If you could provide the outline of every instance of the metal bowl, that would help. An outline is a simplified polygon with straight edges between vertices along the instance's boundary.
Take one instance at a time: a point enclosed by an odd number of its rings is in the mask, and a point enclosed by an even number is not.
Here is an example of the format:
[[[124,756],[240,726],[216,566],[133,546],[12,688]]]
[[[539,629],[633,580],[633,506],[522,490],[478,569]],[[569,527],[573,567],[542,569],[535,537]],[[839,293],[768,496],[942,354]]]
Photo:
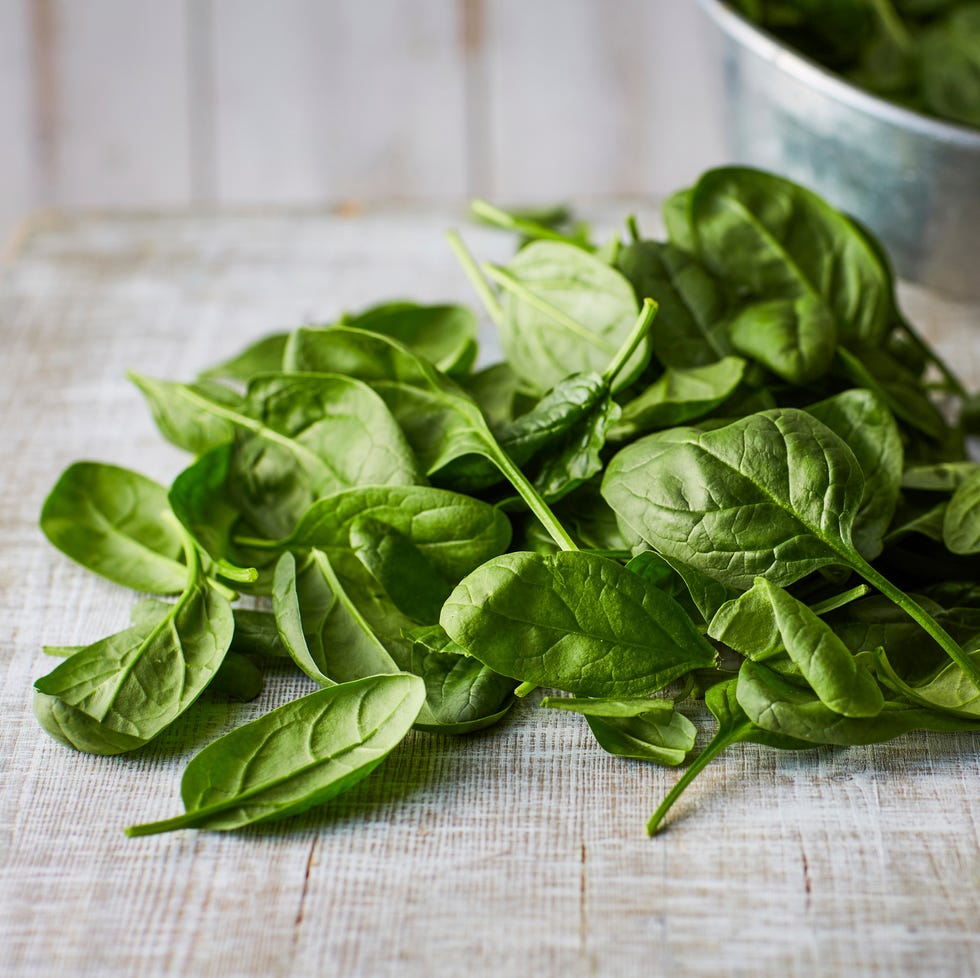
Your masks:
[[[779,42],[717,0],[699,0],[717,28],[722,52],[728,148],[732,160],[780,173],[812,189],[839,208],[855,216],[881,237],[901,277],[966,300],[980,302],[980,131],[928,117],[886,101],[861,90]]]

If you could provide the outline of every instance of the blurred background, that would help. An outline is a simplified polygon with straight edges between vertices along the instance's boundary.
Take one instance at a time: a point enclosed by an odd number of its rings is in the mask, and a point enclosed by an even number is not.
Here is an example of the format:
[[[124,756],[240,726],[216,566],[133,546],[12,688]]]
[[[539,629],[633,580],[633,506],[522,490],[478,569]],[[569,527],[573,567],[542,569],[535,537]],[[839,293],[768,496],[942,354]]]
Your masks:
[[[396,201],[459,200],[477,194],[507,203],[616,195],[660,195],[678,188],[724,157],[710,33],[694,0],[149,0],[0,0],[0,238],[9,240],[18,222],[39,209],[151,210],[275,205],[330,206]]]

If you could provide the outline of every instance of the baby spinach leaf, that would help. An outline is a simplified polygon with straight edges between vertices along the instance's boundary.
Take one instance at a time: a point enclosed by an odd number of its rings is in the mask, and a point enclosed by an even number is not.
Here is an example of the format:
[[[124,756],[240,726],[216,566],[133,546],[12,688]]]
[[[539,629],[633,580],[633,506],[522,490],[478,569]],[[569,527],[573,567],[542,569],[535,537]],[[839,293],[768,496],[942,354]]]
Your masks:
[[[586,716],[608,718],[628,719],[646,715],[657,716],[661,719],[667,719],[674,710],[673,701],[665,698],[642,697],[624,698],[580,697],[568,696],[554,697],[546,696],[541,700],[540,707],[579,713]]]
[[[289,333],[276,333],[264,337],[251,344],[239,354],[204,371],[198,377],[202,380],[228,380],[246,383],[258,375],[268,373],[276,373],[281,371],[283,354]]]
[[[851,389],[805,409],[837,434],[854,452],[864,475],[864,494],[855,520],[853,539],[858,550],[866,559],[873,559],[882,551],[884,534],[895,512],[903,466],[903,451],[901,437],[891,413],[873,392],[863,389]]]
[[[358,520],[371,519],[392,527],[408,539],[447,580],[459,580],[486,560],[504,551],[510,541],[511,531],[509,520],[500,510],[480,500],[444,490],[418,486],[370,486],[346,491],[321,499],[312,506],[285,544],[291,547],[315,547],[330,553],[351,550],[351,528]]]
[[[741,167],[725,167],[705,172],[693,189],[689,208],[699,256],[711,272],[733,287],[754,297],[769,299],[799,299],[809,296],[811,319],[820,300],[827,305],[841,342],[879,343],[885,337],[890,296],[887,275],[866,241],[847,219],[814,194],[784,178]]]
[[[909,466],[901,475],[901,489],[935,492],[953,492],[970,476],[980,470],[978,463],[970,461],[944,462],[927,465]]]
[[[144,476],[117,466],[93,462],[77,462],[64,472],[46,499],[41,512],[40,526],[48,540],[69,557],[89,569],[115,582],[144,592],[163,594],[182,591],[187,577],[187,568],[181,562],[182,540],[178,525],[171,516],[166,489]]]
[[[446,601],[440,621],[449,636],[469,653],[499,673],[526,682],[593,696],[632,696],[653,692],[693,669],[715,663],[714,651],[676,602],[613,561],[582,552],[553,554],[513,553],[490,560],[462,581]]]
[[[816,382],[826,375],[832,365],[836,348],[837,328],[833,315],[823,298],[811,292],[800,296],[753,302],[741,309],[731,321],[730,340],[735,351],[762,364],[782,379],[801,386]]]
[[[750,720],[764,730],[814,743],[850,746],[882,742],[916,729],[943,731],[980,731],[980,719],[961,718],[893,700],[886,701],[880,713],[874,717],[858,718],[845,717],[829,709],[810,691],[787,681],[762,664],[746,661],[740,669],[737,685],[737,701]]]
[[[980,468],[977,468],[955,491],[945,512],[943,520],[943,539],[948,549],[955,554],[971,554],[980,553]]]
[[[291,554],[284,554],[277,563],[274,581],[273,604],[280,637],[290,656],[301,670],[320,685],[350,681],[368,676],[401,671],[400,666],[364,615],[361,607],[367,596],[358,595],[362,602],[355,601],[352,589],[341,581],[326,554],[314,549],[309,558],[298,570]]]
[[[626,447],[610,461],[603,483],[603,495],[621,519],[664,556],[678,559],[732,587],[747,588],[760,576],[784,586],[825,565],[851,562],[851,530],[863,493],[863,475],[851,450],[821,422],[793,408],[758,413],[703,435],[676,429],[665,437],[653,434]]]
[[[192,704],[214,677],[232,640],[234,625],[230,604],[206,582],[192,545],[184,548],[188,561],[186,588],[174,605],[162,605],[159,616],[90,645],[57,666],[52,672],[36,681],[38,718],[49,734],[79,749],[109,754],[132,749],[153,739]]]
[[[452,584],[444,578],[409,537],[388,524],[367,516],[360,516],[350,526],[350,546],[356,557],[382,587],[395,606],[406,616],[420,623],[434,623],[438,621],[442,606],[452,589]]]
[[[883,648],[879,648],[876,653],[878,665],[885,683],[906,698],[929,709],[969,719],[980,720],[980,693],[955,663],[948,662],[930,675],[914,683],[909,683],[899,675],[890,662]],[[980,661],[980,650],[975,649],[967,654],[975,661]]]
[[[464,734],[484,729],[498,723],[514,705],[515,682],[494,672],[474,658],[449,651],[435,651],[416,641],[410,659],[410,671],[422,678],[426,689],[426,709],[416,725],[420,729],[435,733]]]
[[[720,609],[709,624],[709,635],[755,661],[786,653],[798,667],[803,677],[824,704],[836,713],[851,717],[874,717],[881,711],[884,701],[881,691],[873,675],[856,661],[848,648],[834,633],[831,627],[804,604],[763,578],[757,578],[753,588]]]
[[[209,697],[229,700],[242,703],[252,701],[261,694],[263,687],[263,676],[261,671],[249,657],[229,650],[222,662],[215,677],[207,688],[206,693]]]
[[[502,304],[501,342],[510,364],[533,390],[549,390],[570,374],[588,371],[601,372],[631,331],[638,314],[638,303],[629,281],[607,263],[577,247],[561,242],[535,241],[519,251],[506,270],[489,268],[486,272],[505,288]],[[650,352],[646,340],[639,345],[614,385],[617,389],[628,385],[644,366]]]
[[[126,375],[138,388],[146,400],[158,429],[167,440],[178,447],[197,455],[230,441],[234,435],[236,421],[244,405],[242,396],[216,383],[206,380],[193,384],[184,384],[152,378],[130,372]]]
[[[672,709],[666,717],[653,713],[626,718],[610,718],[587,714],[586,720],[599,745],[609,753],[621,757],[673,766],[682,764],[695,743],[697,728],[682,714]]]
[[[368,775],[407,734],[424,701],[423,683],[415,676],[397,674],[371,677],[323,689],[289,703],[230,732],[205,748],[187,765],[180,789],[186,814],[166,820],[128,827],[127,835],[140,836],[186,828],[226,830],[298,814],[338,796]]]
[[[660,308],[655,329],[650,334],[650,346],[657,359],[668,368],[686,369],[706,366],[733,353],[728,336],[727,300],[721,287],[691,253],[673,245],[654,241],[640,241],[622,248],[617,259],[617,267],[633,285],[638,301],[648,298],[656,300]]]
[[[375,306],[355,316],[344,316],[343,325],[387,336],[398,341],[448,375],[465,375],[471,368],[477,356],[477,322],[472,312],[465,307],[454,305],[419,305],[409,302],[390,302]]]
[[[741,357],[730,356],[708,364],[685,369],[668,367],[663,374],[640,394],[624,405],[620,420],[611,433],[614,440],[623,440],[663,428],[687,423],[713,411],[726,401],[742,380],[746,364]]]

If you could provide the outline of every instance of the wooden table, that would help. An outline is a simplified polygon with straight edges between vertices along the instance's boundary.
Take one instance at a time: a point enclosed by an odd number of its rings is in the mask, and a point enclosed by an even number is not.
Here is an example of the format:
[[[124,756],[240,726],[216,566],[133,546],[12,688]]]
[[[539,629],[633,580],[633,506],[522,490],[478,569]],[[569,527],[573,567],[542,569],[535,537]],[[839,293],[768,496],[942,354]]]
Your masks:
[[[459,739],[413,734],[374,776],[333,805],[285,824],[234,834],[185,832],[138,841],[123,837],[123,825],[178,813],[179,776],[188,757],[226,728],[310,689],[305,678],[272,672],[260,700],[242,707],[200,702],[178,728],[131,757],[103,758],[74,753],[43,734],[30,712],[31,682],[52,667],[40,646],[87,642],[124,626],[134,596],[77,568],[45,542],[35,524],[42,500],[62,469],[79,457],[117,462],[169,483],[186,459],[160,439],[124,370],[181,379],[263,333],[392,296],[469,300],[468,287],[441,239],[454,214],[430,209],[343,216],[323,213],[52,219],[33,224],[0,278],[0,566],[5,640],[0,665],[0,974],[22,976],[364,976],[797,975],[967,976],[980,973],[979,760],[972,738],[918,734],[891,745],[793,754],[737,746],[711,767],[678,805],[670,831],[650,841],[643,822],[678,774],[604,755],[578,718],[524,707],[494,732]],[[980,314],[908,291],[908,307],[972,383],[980,382]],[[502,259],[508,240],[477,228],[466,233],[479,254]]]

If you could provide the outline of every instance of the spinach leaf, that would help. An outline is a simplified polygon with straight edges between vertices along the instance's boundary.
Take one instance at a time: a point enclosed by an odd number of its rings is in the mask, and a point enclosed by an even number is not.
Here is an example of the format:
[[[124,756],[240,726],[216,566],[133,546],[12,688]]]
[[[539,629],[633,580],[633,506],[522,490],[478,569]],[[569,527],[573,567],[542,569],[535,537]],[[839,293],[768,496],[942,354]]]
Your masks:
[[[45,501],[40,518],[41,529],[52,544],[81,565],[117,583],[148,593],[166,594],[182,591],[188,570],[181,562],[182,540],[178,525],[171,516],[166,489],[146,477],[122,467],[94,462],[77,462],[64,472]]]
[[[973,554],[980,553],[980,468],[977,468],[955,491],[945,512],[943,520],[943,539],[948,549],[956,554]]]
[[[709,625],[709,635],[757,662],[779,655],[788,655],[822,702],[836,713],[851,717],[874,717],[881,711],[884,701],[881,691],[873,675],[859,663],[829,625],[804,604],[763,578],[758,578],[752,589],[720,608]]]
[[[741,309],[733,318],[730,328],[731,344],[735,351],[759,362],[785,381],[801,386],[813,383],[824,377],[832,367],[837,341],[837,327],[830,309],[822,297],[810,292],[796,297],[753,302]]]
[[[407,734],[423,703],[423,683],[415,676],[397,674],[372,677],[323,689],[289,703],[230,732],[205,748],[187,765],[180,791],[186,813],[171,819],[128,827],[127,835],[140,836],[186,828],[227,830],[298,814],[332,799],[366,777]]]
[[[228,380],[246,383],[258,375],[268,373],[278,373],[282,368],[282,360],[288,333],[275,333],[261,338],[248,346],[241,353],[202,372],[199,376],[199,380]]]
[[[622,248],[617,259],[617,267],[633,285],[638,301],[653,298],[660,307],[656,327],[650,334],[650,346],[657,359],[666,366],[682,370],[710,365],[734,352],[728,337],[729,321],[726,296],[720,286],[691,253],[673,245],[654,241],[640,241]]]
[[[232,640],[234,625],[230,604],[205,579],[194,546],[187,540],[184,553],[188,562],[185,589],[175,604],[162,606],[157,616],[86,647],[36,681],[35,711],[41,724],[52,736],[81,750],[111,754],[140,747],[158,735],[195,701],[217,672]]]
[[[506,290],[502,300],[501,342],[510,364],[533,390],[549,390],[570,374],[588,371],[601,372],[629,335],[637,318],[638,304],[631,283],[607,263],[577,247],[560,242],[536,241],[521,249],[506,269],[486,268],[487,273]],[[639,344],[614,385],[616,389],[629,385],[649,358],[649,346],[645,340]]]
[[[742,380],[746,364],[741,357],[730,356],[709,364],[684,369],[668,367],[662,375],[637,396],[624,405],[620,421],[613,429],[611,436],[614,440],[623,440],[663,428],[687,423],[712,412],[728,399]]]
[[[864,492],[864,480],[856,458],[842,440],[821,422],[802,411],[788,408],[756,414],[704,435],[674,430],[668,437],[648,436],[622,450],[610,463],[604,479],[603,494],[618,515],[655,549],[689,564],[730,586],[747,589],[758,575],[784,587],[823,567],[836,564],[851,568],[912,616],[980,688],[980,673],[957,644],[925,610],[871,566],[854,548],[852,530]]]
[[[884,340],[890,303],[888,276],[864,238],[847,219],[814,194],[784,178],[741,167],[724,167],[704,173],[693,189],[689,208],[697,244],[696,253],[714,275],[743,293],[756,298],[797,300],[809,297],[807,318],[819,317],[815,310],[821,301],[826,304],[841,342],[848,344],[858,341],[873,345]]]
[[[468,308],[455,305],[419,305],[409,302],[390,302],[375,306],[355,316],[345,316],[342,321],[343,325],[387,336],[403,344],[420,357],[432,363],[438,370],[449,375],[465,375],[470,371],[477,355],[477,325],[475,316]]]
[[[471,655],[498,672],[518,680],[592,696],[633,696],[653,692],[693,669],[714,664],[714,651],[676,602],[613,561],[586,553],[559,552],[554,554],[512,553],[490,560],[464,579],[448,598],[439,621],[451,638]]]
[[[917,682],[909,683],[899,675],[890,662],[883,648],[878,648],[877,653],[877,663],[885,683],[904,697],[931,710],[969,719],[980,720],[980,693],[955,663],[948,662],[930,675]],[[980,650],[976,649],[968,652],[972,660],[980,660]]]
[[[876,717],[864,718],[845,717],[832,711],[811,692],[787,681],[762,664],[746,661],[741,667],[737,683],[737,701],[752,722],[766,731],[814,743],[848,746],[876,743],[889,740],[915,729],[942,731],[980,731],[980,719],[961,718],[893,700],[886,701],[880,713]]]
[[[871,391],[853,388],[805,409],[838,435],[855,454],[864,475],[864,494],[855,519],[853,539],[858,550],[866,559],[873,559],[882,551],[884,534],[895,512],[902,477],[903,451],[900,433],[890,411]]]
[[[672,701],[664,699],[637,698],[624,700],[598,699],[584,699],[573,697],[544,697],[541,706],[583,713],[597,741],[604,750],[617,756],[674,766],[682,763],[694,745],[697,729],[684,715],[676,711]]]

